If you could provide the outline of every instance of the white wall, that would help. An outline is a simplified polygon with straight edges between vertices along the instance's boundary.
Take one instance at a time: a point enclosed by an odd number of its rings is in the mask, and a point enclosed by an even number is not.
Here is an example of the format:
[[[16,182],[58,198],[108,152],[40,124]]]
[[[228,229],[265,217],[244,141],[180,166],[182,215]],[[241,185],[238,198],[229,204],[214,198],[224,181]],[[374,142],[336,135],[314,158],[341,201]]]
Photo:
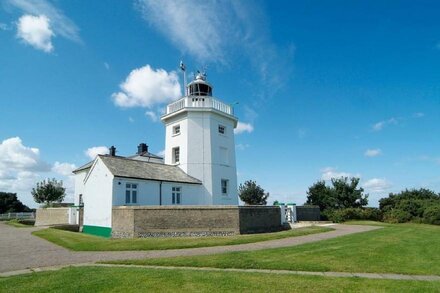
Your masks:
[[[97,157],[94,166],[92,166],[91,172],[85,183],[83,196],[84,206],[84,225],[107,227],[111,227],[112,202],[113,186],[113,176],[111,173],[99,157]]]
[[[180,147],[180,160],[179,167],[189,175],[195,177],[203,182],[204,190],[203,200],[204,204],[238,205],[236,167],[235,159],[234,120],[209,109],[193,109],[170,118],[166,120],[165,164],[172,164],[172,149],[177,146]],[[221,179],[225,179],[229,181],[228,195],[224,196],[221,192]],[[180,124],[180,135],[173,135],[173,126]],[[226,127],[226,131],[224,135],[218,132],[218,128],[219,124]],[[226,149],[227,164],[224,161],[225,154],[221,155],[221,148]]]
[[[113,181],[114,190],[113,203],[114,206],[132,205],[160,205],[160,181],[145,180],[131,179],[115,177]],[[181,205],[202,205],[207,204],[203,195],[203,186],[198,184],[173,183],[169,182],[162,182],[162,205],[172,205],[172,187],[181,187]],[[137,184],[137,203],[126,204],[125,199],[126,183],[132,183]]]
[[[89,169],[87,169],[79,172],[74,175],[75,184],[74,199],[74,203],[77,207],[79,204],[79,195],[84,193],[84,179]]]

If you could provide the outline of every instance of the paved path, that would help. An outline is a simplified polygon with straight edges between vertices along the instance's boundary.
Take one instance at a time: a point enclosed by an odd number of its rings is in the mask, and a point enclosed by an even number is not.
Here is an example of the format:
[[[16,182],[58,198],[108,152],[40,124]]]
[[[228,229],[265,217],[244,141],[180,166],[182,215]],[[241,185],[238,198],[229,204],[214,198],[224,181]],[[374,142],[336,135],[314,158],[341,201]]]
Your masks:
[[[344,225],[333,225],[334,231],[322,233],[262,242],[236,245],[211,247],[168,250],[144,251],[87,252],[77,252],[71,251],[51,243],[38,237],[31,235],[31,232],[42,228],[16,228],[0,222],[0,273],[16,271],[24,269],[86,263],[93,263],[99,261],[103,261],[124,259],[161,258],[166,257],[187,256],[223,253],[235,251],[245,251],[284,247],[293,246],[337,237],[350,234],[368,231],[380,228],[376,226]]]

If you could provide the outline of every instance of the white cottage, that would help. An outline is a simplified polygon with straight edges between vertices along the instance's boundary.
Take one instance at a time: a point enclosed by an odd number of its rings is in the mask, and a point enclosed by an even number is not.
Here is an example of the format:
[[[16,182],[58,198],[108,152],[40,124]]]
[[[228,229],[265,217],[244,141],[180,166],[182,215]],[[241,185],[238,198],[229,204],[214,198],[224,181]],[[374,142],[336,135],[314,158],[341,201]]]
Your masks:
[[[148,146],[142,143],[138,147],[138,151],[135,155],[127,157],[116,156],[116,149],[112,146],[108,155],[98,155],[95,160],[75,170],[75,203],[83,208],[83,232],[110,237],[112,225],[112,208],[116,206],[128,206],[136,205],[147,206],[170,205],[238,205],[234,131],[238,121],[234,115],[232,106],[222,102],[212,97],[212,86],[207,82],[205,74],[199,74],[186,87],[185,96],[167,106],[166,114],[160,117],[166,128],[165,141],[165,160],[148,152]]]

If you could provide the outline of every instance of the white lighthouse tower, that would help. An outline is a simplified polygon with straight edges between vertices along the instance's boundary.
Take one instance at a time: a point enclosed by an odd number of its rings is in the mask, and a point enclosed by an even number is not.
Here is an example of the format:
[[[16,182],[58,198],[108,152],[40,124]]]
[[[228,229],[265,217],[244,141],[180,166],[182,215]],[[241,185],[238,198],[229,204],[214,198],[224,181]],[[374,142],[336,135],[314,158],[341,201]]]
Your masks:
[[[199,202],[200,205],[238,205],[236,163],[235,154],[234,129],[237,125],[238,120],[233,114],[233,107],[216,99],[212,96],[212,86],[207,82],[205,73],[198,73],[193,80],[186,86],[184,97],[168,105],[165,114],[160,118],[166,127],[165,156],[165,163],[178,165],[187,174],[202,181],[203,202]]]

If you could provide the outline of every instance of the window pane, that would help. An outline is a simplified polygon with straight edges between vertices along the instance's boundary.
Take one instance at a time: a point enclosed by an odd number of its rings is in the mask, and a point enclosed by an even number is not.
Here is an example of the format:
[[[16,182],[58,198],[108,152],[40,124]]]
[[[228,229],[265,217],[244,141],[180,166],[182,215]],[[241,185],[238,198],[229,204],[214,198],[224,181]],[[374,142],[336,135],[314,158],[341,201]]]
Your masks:
[[[172,197],[172,204],[175,204],[175,195],[173,192]]]
[[[131,186],[131,185],[127,183],[126,186],[126,188],[130,188]]]
[[[180,192],[181,188],[182,187],[175,187],[175,190],[179,192]]]
[[[181,199],[180,197],[180,193],[177,193],[177,204],[180,204],[181,202],[180,198]]]
[[[135,189],[137,189],[137,184],[132,184],[132,188]]]
[[[137,191],[132,191],[132,203],[137,203]]]
[[[126,203],[130,203],[130,191],[128,190],[126,190],[126,197],[125,201]]]

